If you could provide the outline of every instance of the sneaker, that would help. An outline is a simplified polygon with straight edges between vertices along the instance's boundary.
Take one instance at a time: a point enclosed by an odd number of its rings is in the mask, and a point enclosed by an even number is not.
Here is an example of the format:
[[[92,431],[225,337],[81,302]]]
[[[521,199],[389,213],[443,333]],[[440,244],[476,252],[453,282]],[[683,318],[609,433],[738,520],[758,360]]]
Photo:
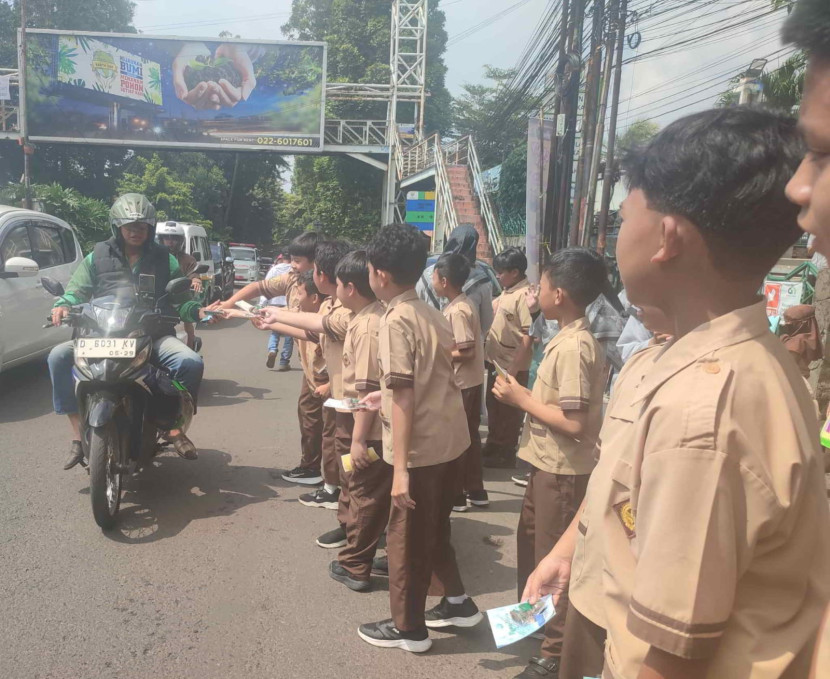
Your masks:
[[[343,584],[352,591],[363,592],[371,590],[371,582],[355,579],[348,570],[341,566],[336,559],[329,564],[329,574],[332,579]]]
[[[282,479],[286,481],[303,485],[318,485],[323,482],[320,472],[316,470],[301,467],[297,467],[281,475]]]
[[[289,363],[280,363],[278,370],[280,372],[286,372],[291,370],[290,365]]]
[[[530,479],[530,472],[522,474],[518,474],[511,477],[513,482],[518,486],[527,487]]]
[[[489,499],[487,491],[483,490],[478,490],[474,491],[468,491],[467,496],[470,504],[475,507],[485,507],[489,506]]]
[[[267,358],[266,363],[266,367],[270,369],[274,368],[276,362],[277,354],[276,352],[269,352]]]
[[[83,451],[81,442],[77,440],[73,440],[71,444],[70,452],[65,462],[63,469],[68,470],[83,462]]]
[[[299,502],[306,506],[313,507],[317,507],[335,510],[338,508],[338,504],[340,492],[339,487],[335,491],[330,493],[323,487],[312,493],[304,494],[299,497]]]
[[[441,628],[453,626],[460,627],[472,627],[476,625],[482,620],[483,616],[472,599],[468,597],[460,604],[453,604],[443,596],[439,604],[425,613],[425,620],[427,628]]]
[[[325,533],[316,539],[316,544],[322,548],[329,549],[339,548],[345,546],[347,542],[347,536],[345,531],[341,526]]]
[[[555,658],[543,658],[535,657],[531,658],[526,668],[519,674],[514,677],[514,679],[539,679],[543,678],[552,679],[558,679],[559,673],[559,661]]]
[[[373,558],[371,574],[380,577],[389,577],[388,557],[386,556]]]
[[[427,629],[410,632],[403,632],[397,629],[391,619],[378,622],[361,625],[357,631],[361,639],[374,646],[382,648],[400,648],[409,652],[418,653],[426,652],[431,648],[432,642],[428,635]]]
[[[452,511],[457,512],[464,512],[468,511],[467,501],[467,497],[463,493],[456,497],[453,503]]]

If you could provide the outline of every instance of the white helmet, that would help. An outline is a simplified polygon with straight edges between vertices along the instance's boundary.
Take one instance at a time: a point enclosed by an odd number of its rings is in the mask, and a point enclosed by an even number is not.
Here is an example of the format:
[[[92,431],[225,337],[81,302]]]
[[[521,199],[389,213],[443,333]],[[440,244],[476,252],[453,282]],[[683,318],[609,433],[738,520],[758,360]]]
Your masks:
[[[176,222],[170,221],[160,224],[158,224],[156,228],[156,233],[159,238],[168,237],[180,237],[183,241],[185,234],[183,227]]]

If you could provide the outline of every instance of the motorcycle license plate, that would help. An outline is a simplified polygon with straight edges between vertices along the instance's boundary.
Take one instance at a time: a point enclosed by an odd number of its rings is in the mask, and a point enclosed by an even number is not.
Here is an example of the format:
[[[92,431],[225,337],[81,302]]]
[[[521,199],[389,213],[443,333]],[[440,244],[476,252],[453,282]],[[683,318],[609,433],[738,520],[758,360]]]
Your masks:
[[[89,338],[75,340],[75,354],[80,357],[87,358],[133,358],[136,354],[136,344],[137,340],[134,338]]]

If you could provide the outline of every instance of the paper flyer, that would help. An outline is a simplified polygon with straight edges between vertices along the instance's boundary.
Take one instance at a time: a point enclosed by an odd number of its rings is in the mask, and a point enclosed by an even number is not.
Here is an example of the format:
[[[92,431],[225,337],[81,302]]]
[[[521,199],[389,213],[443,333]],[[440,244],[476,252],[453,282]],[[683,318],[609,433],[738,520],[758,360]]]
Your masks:
[[[488,610],[487,615],[497,648],[502,648],[518,641],[538,631],[556,614],[551,595],[547,595],[539,600],[535,605],[524,603],[516,604]]]

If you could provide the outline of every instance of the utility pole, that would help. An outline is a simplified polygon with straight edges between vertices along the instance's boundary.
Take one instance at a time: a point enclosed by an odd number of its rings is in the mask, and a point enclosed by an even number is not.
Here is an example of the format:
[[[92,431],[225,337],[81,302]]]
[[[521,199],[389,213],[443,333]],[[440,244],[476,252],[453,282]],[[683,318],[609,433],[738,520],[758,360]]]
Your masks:
[[[621,85],[622,67],[627,14],[628,0],[620,0],[620,5],[616,46],[615,80],[614,81],[611,113],[605,169],[603,179],[603,186],[598,227],[598,238],[597,249],[600,254],[604,254],[606,246],[609,211],[614,179],[616,135]]]
[[[31,156],[33,149],[29,146],[28,133],[28,127],[26,123],[26,116],[19,113],[21,132],[21,140],[23,152],[24,170],[24,208],[31,210],[33,206],[31,187]],[[19,82],[23,83],[22,91],[26,91],[25,82],[27,71],[27,49],[26,38],[27,16],[27,5],[26,0],[20,0],[21,29],[20,34],[19,65]],[[25,111],[25,100],[22,104],[22,110]]]

